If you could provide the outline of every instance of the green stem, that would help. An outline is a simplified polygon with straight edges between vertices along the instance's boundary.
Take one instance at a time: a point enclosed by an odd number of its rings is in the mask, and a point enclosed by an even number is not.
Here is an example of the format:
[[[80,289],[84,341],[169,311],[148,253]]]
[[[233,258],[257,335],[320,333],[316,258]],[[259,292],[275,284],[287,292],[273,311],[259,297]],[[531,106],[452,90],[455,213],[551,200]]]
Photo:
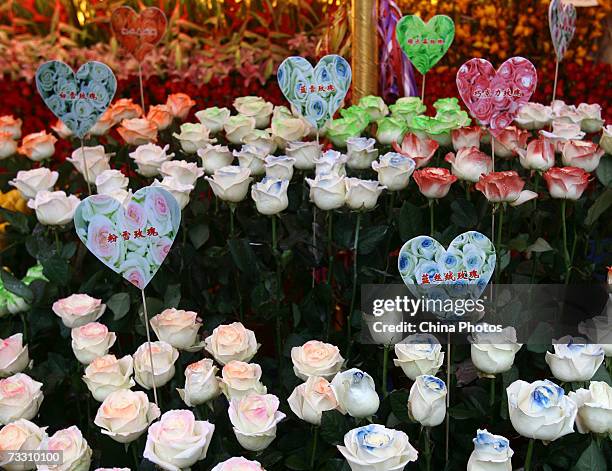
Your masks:
[[[61,252],[61,245],[59,236],[59,232],[57,230],[53,230],[55,237],[56,249],[58,256]]]
[[[496,377],[492,377],[490,383],[490,407],[493,407],[495,403],[496,389]]]
[[[135,468],[133,469],[139,469],[140,465],[140,461],[138,457],[137,445],[137,441],[133,441],[129,446],[130,447],[132,451],[132,455]]]
[[[278,243],[277,218],[274,214],[272,217],[272,250],[274,257],[276,273],[277,294],[276,296],[277,310],[275,318],[276,330],[276,346],[278,362],[279,372],[281,371],[282,363],[282,319],[280,305],[281,305],[282,291],[281,264],[279,256]]]
[[[434,235],[434,200],[430,198],[429,202],[430,222],[430,236],[433,237]]]
[[[355,235],[353,249],[353,281],[351,298],[350,307],[347,318],[347,360],[351,350],[352,340],[352,317],[355,306],[357,290],[358,276],[358,252],[361,218],[362,213],[358,211],[357,215],[355,229]]]
[[[28,342],[29,335],[28,334],[29,329],[28,326],[27,316],[27,312],[23,311],[25,312],[20,312],[20,316],[22,321],[23,327],[23,333],[22,331],[23,339],[23,343],[25,346]]]
[[[567,242],[567,237],[566,214],[566,201],[564,198],[561,202],[561,208],[562,230],[563,246],[563,250],[565,269],[565,278],[564,283],[567,285],[569,282],[570,273],[571,269],[571,262]]]
[[[471,201],[470,186],[470,182],[465,181],[465,189],[466,199],[467,201]]]
[[[234,218],[235,206],[233,203],[229,203],[230,207],[230,238],[234,238],[235,232]]]
[[[328,263],[327,283],[330,288],[330,300],[331,298],[329,317],[327,321],[326,332],[326,339],[329,339],[332,328],[335,309],[332,281],[333,275],[334,256],[333,249],[333,215],[332,211],[327,211],[327,241]]]
[[[310,470],[314,470],[315,468],[316,456],[318,440],[319,428],[318,426],[314,426],[312,447],[310,459]]]
[[[503,204],[499,204],[499,218],[497,230],[496,250],[498,255],[498,259],[496,269],[496,278],[495,276],[496,283],[499,283],[500,278],[501,274],[501,246],[503,223],[504,209]]]
[[[530,471],[531,467],[531,463],[532,459],[535,440],[533,438],[529,440],[529,443],[526,457],[525,462],[524,471]]]
[[[432,459],[431,444],[430,431],[429,427],[424,427],[424,451],[423,453],[425,458],[426,468],[427,471],[431,471],[431,463]]]
[[[389,354],[390,346],[384,344],[383,349],[383,362],[382,381],[382,385],[383,397],[386,397],[388,394],[387,386],[388,380],[387,382],[388,374],[388,366]]]

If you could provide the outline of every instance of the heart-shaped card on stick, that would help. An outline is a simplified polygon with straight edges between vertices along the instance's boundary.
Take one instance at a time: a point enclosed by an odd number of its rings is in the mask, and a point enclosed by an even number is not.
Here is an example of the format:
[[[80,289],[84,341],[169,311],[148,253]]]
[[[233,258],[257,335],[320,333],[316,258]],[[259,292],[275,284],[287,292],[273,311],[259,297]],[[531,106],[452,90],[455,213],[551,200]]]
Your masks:
[[[479,299],[494,272],[496,263],[496,253],[494,245],[486,236],[476,231],[469,231],[457,236],[446,249],[436,240],[428,236],[419,236],[409,240],[400,249],[398,260],[398,268],[403,281],[413,295],[430,299],[439,299],[443,301],[449,299]],[[434,314],[451,319],[459,316],[454,313],[444,313],[440,311],[433,311]]]
[[[106,64],[95,61],[91,61],[84,64],[74,73],[71,67],[60,61],[49,61],[40,65],[36,72],[35,77],[37,89],[47,107],[69,128],[76,137],[81,138],[91,129],[110,105],[116,91],[117,84],[116,79],[112,71]]]
[[[553,0],[550,4],[548,13],[549,25],[553,45],[558,61],[562,60],[575,33],[577,13],[575,7],[570,3],[560,0]]]
[[[163,37],[167,28],[167,18],[163,11],[155,7],[148,7],[138,13],[128,6],[122,6],[113,10],[111,17],[111,27],[119,43],[141,63],[146,55],[153,50]]]
[[[433,17],[426,23],[418,16],[414,15],[406,15],[399,20],[396,27],[396,37],[399,44],[406,55],[415,67],[422,74],[426,74],[446,53],[450,47],[454,39],[455,31],[455,25],[453,21],[450,17],[443,15],[437,15]]]
[[[127,204],[123,205],[113,197],[105,195],[93,195],[82,201],[76,209],[74,217],[75,230],[83,243],[100,261],[140,289],[144,289],[156,273],[167,256],[179,229],[181,216],[180,207],[172,194],[162,188],[149,186],[138,190]]]
[[[457,87],[460,95],[471,114],[480,124],[488,127],[493,135],[496,136],[513,122],[523,104],[527,103],[534,92],[537,84],[537,74],[535,66],[527,59],[520,57],[514,57],[505,61],[496,71],[490,62],[484,59],[476,58],[469,60],[459,68],[456,78]]]
[[[351,83],[352,74],[350,65],[344,58],[338,55],[327,55],[322,58],[314,68],[306,59],[298,56],[287,57],[278,68],[277,79],[281,90],[288,101],[315,127],[319,129],[329,121],[340,107],[347,93]]]

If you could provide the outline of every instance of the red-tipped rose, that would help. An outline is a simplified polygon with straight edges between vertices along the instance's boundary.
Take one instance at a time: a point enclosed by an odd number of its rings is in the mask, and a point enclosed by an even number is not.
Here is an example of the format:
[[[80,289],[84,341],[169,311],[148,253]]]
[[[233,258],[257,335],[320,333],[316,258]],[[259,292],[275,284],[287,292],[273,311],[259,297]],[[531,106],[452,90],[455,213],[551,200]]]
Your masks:
[[[417,170],[413,173],[413,177],[423,195],[431,199],[437,199],[445,197],[448,193],[452,184],[457,181],[457,177],[451,174],[448,169],[440,168],[425,168],[427,169]]]
[[[393,148],[399,153],[413,159],[416,163],[416,167],[419,168],[426,166],[433,156],[440,145],[435,140],[426,138],[422,139],[418,138],[414,133],[407,133],[404,137],[400,146],[397,142],[393,142]]]
[[[537,193],[527,190],[523,190],[525,183],[520,177],[516,171],[504,171],[500,172],[494,172],[481,176],[475,188],[483,193],[490,203],[499,203],[506,202],[513,206],[517,206],[525,202],[537,197]]]
[[[575,167],[553,167],[543,174],[545,180],[551,197],[561,199],[578,200],[582,195],[589,183],[590,175],[583,169]]]

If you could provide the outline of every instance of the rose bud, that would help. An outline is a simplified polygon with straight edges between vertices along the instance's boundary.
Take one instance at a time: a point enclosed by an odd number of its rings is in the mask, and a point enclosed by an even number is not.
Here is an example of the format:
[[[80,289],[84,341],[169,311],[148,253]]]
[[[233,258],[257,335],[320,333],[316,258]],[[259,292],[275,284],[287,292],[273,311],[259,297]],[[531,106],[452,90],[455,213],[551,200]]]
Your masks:
[[[416,168],[421,168],[427,165],[434,155],[439,146],[439,145],[435,140],[427,138],[419,139],[416,134],[409,133],[404,136],[400,146],[397,142],[393,142],[393,147],[395,151],[414,160],[416,164]]]
[[[449,169],[441,168],[434,168],[430,167],[420,170],[416,170],[413,174],[413,178],[417,184],[422,194],[428,198],[433,199],[437,199],[445,197],[448,194],[450,187],[458,178],[450,173]]]
[[[478,182],[480,176],[492,172],[493,166],[492,158],[483,152],[479,151],[477,147],[461,148],[456,154],[448,153],[445,157],[445,161],[450,163],[452,172],[458,179],[474,183]]]
[[[297,386],[287,400],[292,411],[301,419],[314,425],[320,425],[323,412],[335,409],[339,406],[334,393],[329,382],[324,378],[315,376],[311,376],[303,383]]]
[[[574,167],[553,167],[543,174],[545,180],[551,197],[561,199],[578,200],[582,195],[589,183],[590,177],[589,173],[580,168]]]
[[[218,369],[213,363],[212,359],[204,359],[187,366],[185,370],[185,389],[177,389],[181,398],[187,406],[192,407],[205,403],[212,399],[216,398],[221,392],[218,379],[216,376]]]
[[[343,413],[347,413],[353,417],[358,418],[370,417],[376,413],[380,404],[380,400],[376,392],[373,378],[367,373],[356,368],[353,368],[341,373],[336,374],[331,383],[331,386],[338,402],[338,409]]]
[[[411,418],[419,423],[423,426],[432,427],[439,425],[443,422],[446,414],[446,403],[447,389],[444,381],[434,376],[428,375],[421,375],[416,378],[415,383],[411,386],[408,402],[408,413]]]

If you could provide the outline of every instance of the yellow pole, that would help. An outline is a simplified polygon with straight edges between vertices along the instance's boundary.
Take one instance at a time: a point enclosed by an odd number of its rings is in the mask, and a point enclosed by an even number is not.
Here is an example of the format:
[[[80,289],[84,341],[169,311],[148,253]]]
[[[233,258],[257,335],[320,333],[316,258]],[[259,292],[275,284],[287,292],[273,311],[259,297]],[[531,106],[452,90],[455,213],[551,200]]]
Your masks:
[[[352,42],[352,100],[354,104],[363,96],[378,94],[378,35],[377,31],[378,5],[378,0],[352,0],[351,16]]]

